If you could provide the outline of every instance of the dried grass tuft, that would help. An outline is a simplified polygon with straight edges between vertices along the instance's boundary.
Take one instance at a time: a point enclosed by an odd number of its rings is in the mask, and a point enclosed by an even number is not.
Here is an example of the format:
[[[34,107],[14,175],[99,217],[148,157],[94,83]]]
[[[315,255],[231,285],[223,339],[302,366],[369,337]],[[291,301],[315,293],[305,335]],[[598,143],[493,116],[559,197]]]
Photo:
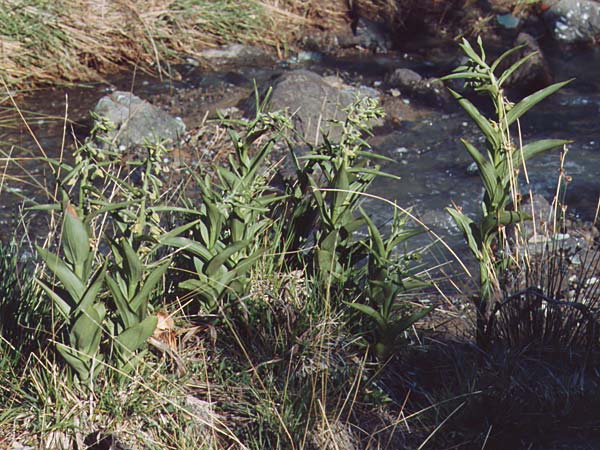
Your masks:
[[[4,79],[9,85],[27,87],[60,81],[81,81],[100,80],[108,73],[130,66],[157,73],[163,72],[168,64],[181,62],[183,56],[194,55],[201,49],[229,42],[239,42],[285,49],[304,27],[317,26],[333,27],[346,16],[347,8],[343,0],[330,0],[324,5],[311,1],[283,0],[246,1],[240,8],[240,2],[233,0],[109,0],[100,1],[82,0],[48,2],[37,0],[0,0],[0,62]]]

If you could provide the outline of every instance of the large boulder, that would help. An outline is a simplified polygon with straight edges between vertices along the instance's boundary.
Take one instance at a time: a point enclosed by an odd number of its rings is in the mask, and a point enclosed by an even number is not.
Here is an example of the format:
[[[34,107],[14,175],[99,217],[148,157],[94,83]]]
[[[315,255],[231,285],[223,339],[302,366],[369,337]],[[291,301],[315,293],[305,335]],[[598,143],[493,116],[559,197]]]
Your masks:
[[[547,10],[544,15],[544,19],[550,28],[554,38],[558,41],[566,43],[587,42],[591,43],[595,41],[596,37],[600,35],[600,4],[594,1],[588,0],[560,0]]]
[[[114,125],[114,129],[99,137],[110,142],[122,150],[137,146],[143,145],[147,142],[155,142],[160,141],[167,146],[176,144],[185,132],[185,125],[180,118],[174,118],[164,111],[144,100],[128,92],[116,91],[111,94],[101,98],[93,111],[97,116],[107,119]]]
[[[332,126],[332,121],[341,121],[346,119],[344,108],[351,104],[356,96],[363,96],[378,97],[378,91],[364,86],[356,88],[345,84],[336,77],[323,77],[313,72],[306,70],[294,70],[283,74],[268,83],[261,91],[265,92],[269,86],[272,87],[269,105],[271,111],[286,110],[292,117],[292,121],[297,132],[310,142],[321,142],[321,131],[327,134],[332,141],[339,139],[340,135],[339,127]],[[253,95],[247,102],[248,106],[255,103]]]

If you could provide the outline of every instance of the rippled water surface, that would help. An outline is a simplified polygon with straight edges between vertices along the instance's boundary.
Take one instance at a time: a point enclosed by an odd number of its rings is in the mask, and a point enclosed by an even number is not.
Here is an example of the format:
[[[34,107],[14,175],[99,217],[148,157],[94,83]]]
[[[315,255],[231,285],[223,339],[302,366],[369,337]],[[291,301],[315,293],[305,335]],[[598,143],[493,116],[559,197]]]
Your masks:
[[[454,202],[473,214],[481,196],[481,186],[477,174],[470,174],[467,169],[471,161],[458,140],[461,136],[480,144],[481,138],[462,111],[434,111],[424,119],[399,124],[393,129],[386,127],[373,141],[375,150],[395,159],[396,163],[386,165],[385,170],[400,177],[400,181],[381,179],[372,187],[372,193],[396,201],[404,207],[412,207],[425,222],[441,230],[452,230],[452,224],[442,209]],[[572,139],[565,166],[567,172],[573,179],[566,196],[570,207],[585,218],[593,217],[600,189],[600,78],[600,51],[596,49],[569,51],[549,49],[546,53],[557,81],[577,77],[570,85],[539,105],[522,120],[523,141],[550,137]],[[38,157],[42,150],[53,158],[60,155],[64,142],[68,144],[76,137],[83,138],[88,126],[88,112],[108,89],[109,84],[94,84],[86,87],[46,90],[33,93],[20,102],[22,112],[39,143],[35,143],[15,112],[2,112],[1,148],[5,157],[19,158],[20,167],[12,163],[7,169],[0,202],[0,229],[11,230],[23,196],[43,201],[42,185],[52,190],[52,175],[48,167],[27,158]],[[450,59],[446,54],[444,60],[432,61],[422,56],[391,55],[350,60],[315,59],[310,67],[318,71],[337,70],[367,85],[382,79],[386,72],[397,66],[409,67],[428,75],[440,75],[447,69]],[[189,86],[247,83],[254,77],[267,78],[270,71],[244,71],[241,75],[234,72],[209,75],[192,70],[180,82],[162,81],[129,74],[111,80],[114,87],[125,90],[132,89],[142,96],[172,92],[179,87]],[[540,156],[527,164],[532,190],[551,198],[555,190],[559,165],[559,151]],[[377,201],[369,200],[370,207],[381,222],[390,218],[390,208]]]

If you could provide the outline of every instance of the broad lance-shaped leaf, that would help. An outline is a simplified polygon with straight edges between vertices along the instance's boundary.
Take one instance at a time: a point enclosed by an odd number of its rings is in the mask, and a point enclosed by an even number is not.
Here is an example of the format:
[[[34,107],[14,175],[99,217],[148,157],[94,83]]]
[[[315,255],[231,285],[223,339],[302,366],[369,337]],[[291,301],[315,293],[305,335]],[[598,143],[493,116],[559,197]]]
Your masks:
[[[73,348],[82,352],[90,357],[94,355],[98,352],[102,330],[102,323],[106,314],[106,310],[103,304],[96,304],[83,311],[73,326],[70,335],[71,344]]]
[[[131,301],[130,305],[132,310],[137,314],[139,320],[143,319],[146,314],[146,310],[149,298],[152,291],[160,281],[170,266],[172,260],[170,259],[154,269],[145,280],[142,287],[136,295]]]
[[[482,115],[476,107],[467,99],[462,95],[451,89],[449,89],[450,92],[455,98],[476,124],[485,136],[488,141],[491,142],[494,148],[499,148],[500,144],[497,131],[492,126],[486,117]]]
[[[480,176],[484,184],[485,189],[492,200],[495,195],[497,184],[497,176],[494,167],[471,143],[464,139],[460,140],[476,164],[478,168]]]
[[[561,147],[569,144],[573,142],[568,140],[554,139],[545,139],[533,142],[523,146],[521,150],[517,150],[513,155],[513,164],[518,165],[522,162],[522,160],[526,161],[532,157],[536,155],[552,149],[557,147]]]
[[[492,72],[496,72],[495,71],[502,61],[517,51],[521,49],[526,45],[522,44],[506,51],[499,57],[495,60],[491,67],[490,67]],[[533,51],[532,55],[536,53],[534,52]]]
[[[345,161],[344,163],[343,161],[335,176],[333,185],[338,190],[328,193],[333,196],[332,209],[332,221],[337,223],[349,203],[348,198],[351,193],[347,192],[349,188],[349,182],[347,169]]]
[[[78,313],[87,309],[95,302],[102,287],[104,280],[105,272],[104,270],[100,270],[97,275],[93,282],[86,290],[83,296],[79,301],[79,303],[73,312],[74,315],[77,315]]]
[[[214,255],[203,245],[194,240],[188,238],[180,237],[170,237],[160,239],[161,244],[183,250],[188,251],[193,254],[207,261],[211,259]]]
[[[88,381],[92,375],[92,370],[93,360],[84,355],[80,352],[68,346],[61,343],[55,343],[58,351],[64,359],[77,373],[78,378],[83,382]],[[96,360],[101,361],[100,356]]]
[[[433,305],[416,312],[411,315],[402,318],[392,323],[391,327],[395,334],[398,334],[406,330],[420,320],[426,316],[435,309],[435,305]]]
[[[157,316],[149,316],[141,322],[121,332],[115,339],[119,352],[127,358],[131,356],[134,352],[144,345],[146,341],[155,331],[157,323]]]
[[[71,204],[66,204],[64,216],[63,235],[63,247],[66,259],[73,264],[77,276],[84,279],[83,269],[90,252],[89,236],[86,228],[83,222],[79,217],[75,209]]]
[[[360,211],[363,217],[367,224],[369,232],[369,236],[373,245],[374,249],[370,250],[370,254],[374,253],[376,255],[383,255],[386,253],[384,244],[380,234],[379,230],[363,209],[364,208],[360,207]]]
[[[121,241],[119,246],[122,250],[124,257],[124,267],[127,273],[127,283],[129,287],[128,297],[131,298],[135,293],[135,289],[140,283],[142,278],[143,268],[142,262],[137,254],[133,249],[131,245],[124,237]]]
[[[517,120],[530,109],[534,106],[572,81],[574,79],[570,79],[565,81],[553,84],[528,96],[523,99],[509,110],[506,116],[506,119],[509,126]]]
[[[374,321],[375,321],[378,327],[381,332],[387,328],[388,324],[380,313],[370,306],[365,304],[359,303],[354,303],[346,302],[347,305],[355,309],[360,312],[369,317]]]
[[[60,281],[75,303],[78,303],[82,296],[84,295],[86,288],[82,281],[77,276],[59,257],[59,256],[42,248],[36,244],[36,249],[48,267],[52,272]]]
[[[527,55],[516,62],[503,72],[498,81],[498,86],[502,86],[516,70],[528,61],[539,52],[532,52]],[[517,47],[514,50],[518,49],[523,46]]]
[[[50,298],[58,309],[63,318],[67,320],[70,318],[70,314],[72,309],[71,305],[61,297],[42,281],[36,278],[35,280],[40,286],[43,290]]]
[[[216,274],[219,269],[228,261],[231,256],[247,247],[250,243],[250,239],[237,242],[233,243],[211,259],[209,263],[206,268],[206,275],[210,277]]]
[[[106,280],[116,306],[118,315],[122,322],[125,328],[128,328],[138,321],[137,314],[131,309],[130,305],[118,283],[109,275],[107,275]]]
[[[462,42],[459,45],[470,59],[476,62],[481,66],[486,66],[485,59],[485,54],[480,43],[480,48],[482,52],[481,56],[476,53],[467,39],[463,38]],[[478,43],[480,42],[478,39]]]
[[[451,216],[457,226],[463,234],[471,251],[479,261],[482,257],[480,246],[481,246],[481,235],[474,221],[469,218],[454,208],[449,207],[445,209]]]

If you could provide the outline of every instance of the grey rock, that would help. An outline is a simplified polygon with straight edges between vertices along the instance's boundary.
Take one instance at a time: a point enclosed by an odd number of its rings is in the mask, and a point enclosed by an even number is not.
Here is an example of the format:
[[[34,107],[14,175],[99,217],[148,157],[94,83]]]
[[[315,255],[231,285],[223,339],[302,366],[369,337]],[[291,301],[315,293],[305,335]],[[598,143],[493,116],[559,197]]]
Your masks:
[[[534,54],[511,75],[507,81],[507,86],[517,88],[526,91],[529,93],[546,86],[552,82],[552,78],[550,67],[546,60],[544,55],[537,42],[532,36],[526,33],[519,33],[514,42],[514,46],[523,46],[521,49],[511,55],[502,66],[501,69],[505,69],[528,55]]]
[[[393,47],[389,33],[384,25],[364,18],[360,17],[356,22],[353,28],[354,35],[356,39],[355,44],[366,49],[371,50],[376,53],[386,53]]]
[[[411,69],[403,68],[398,68],[386,76],[384,81],[386,86],[392,89],[398,89],[403,96],[409,97],[428,104],[438,106],[444,106],[453,102],[451,97],[441,80],[434,78],[424,78],[419,74]]]
[[[423,82],[423,77],[416,72],[410,69],[404,68],[398,68],[391,73],[387,75],[386,79],[386,83],[391,86],[402,88],[407,87],[412,87],[418,84]]]
[[[544,13],[544,19],[556,40],[562,42],[566,43],[587,42],[592,43],[600,33],[600,4],[594,1],[588,0],[560,0]]]
[[[123,149],[145,144],[147,141],[152,142],[160,141],[168,145],[174,145],[185,132],[185,125],[180,118],[174,118],[164,111],[142,99],[128,92],[116,91],[111,94],[101,98],[94,109],[94,114],[107,119],[115,126],[114,130],[101,137],[114,143],[116,147]]]
[[[274,58],[267,52],[260,48],[247,45],[237,44],[232,44],[224,47],[203,50],[199,54],[201,58],[213,68],[222,68],[232,66],[250,66],[255,67],[263,65],[274,65]]]
[[[576,234],[564,233],[559,229],[561,223],[560,218],[556,219],[556,213],[560,216],[561,210],[555,211],[552,204],[541,195],[537,194],[533,194],[532,198],[526,197],[520,209],[533,219],[524,221],[521,223],[522,242],[526,242],[527,247],[532,255],[538,255],[543,253],[548,250],[548,246],[552,247],[557,246],[564,250],[574,252],[587,246],[585,239],[576,236]]]
[[[286,110],[292,117],[292,121],[297,132],[310,142],[321,142],[321,134],[318,129],[327,134],[333,142],[340,137],[339,127],[332,126],[332,121],[345,119],[346,115],[343,109],[352,103],[356,95],[375,97],[379,95],[378,91],[364,86],[357,88],[346,85],[337,77],[323,77],[313,72],[306,70],[295,70],[283,74],[262,88],[263,93],[271,84],[272,90],[269,106],[271,111]],[[246,103],[251,106],[254,102],[254,95]],[[380,125],[373,122],[373,126]]]

